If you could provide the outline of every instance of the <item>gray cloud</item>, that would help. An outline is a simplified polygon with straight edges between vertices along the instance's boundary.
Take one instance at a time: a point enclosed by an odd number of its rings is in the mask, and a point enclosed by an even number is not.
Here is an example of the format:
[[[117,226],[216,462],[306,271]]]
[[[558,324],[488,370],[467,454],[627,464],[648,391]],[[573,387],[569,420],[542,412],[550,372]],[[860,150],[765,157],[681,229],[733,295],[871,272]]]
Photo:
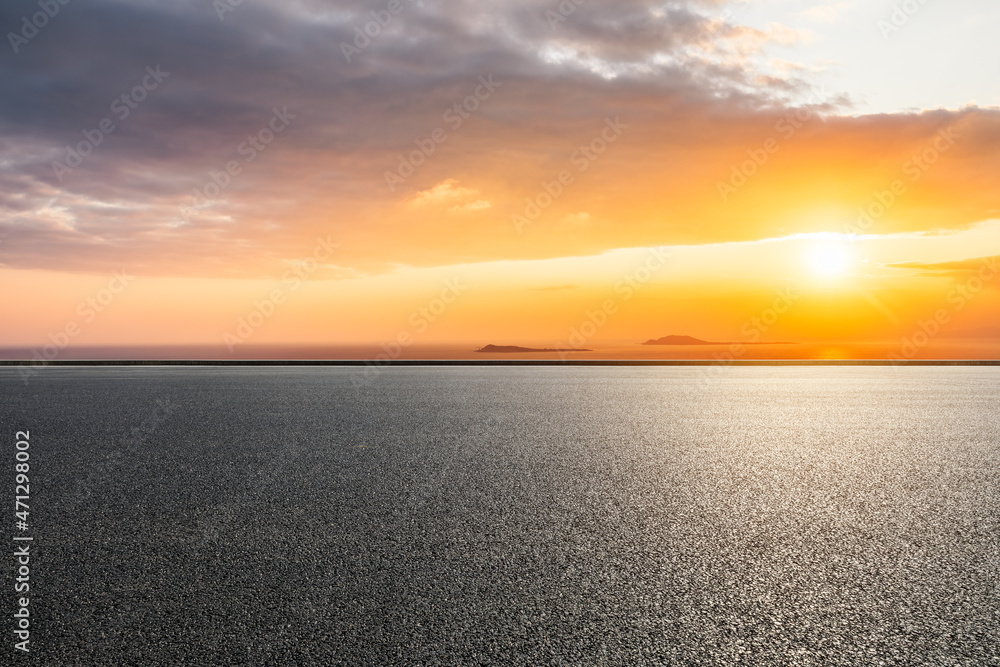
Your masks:
[[[493,179],[513,191],[549,172],[606,117],[624,112],[652,124],[699,127],[705,115],[754,122],[802,82],[760,78],[738,59],[726,59],[728,40],[746,40],[749,31],[717,18],[723,2],[588,1],[553,28],[545,12],[558,10],[559,2],[445,0],[436,2],[402,0],[403,10],[348,62],[342,50],[389,0],[324,2],[308,0],[274,3],[246,0],[222,18],[207,0],[139,1],[77,0],[66,5],[19,53],[0,49],[0,84],[7,93],[0,100],[0,233],[8,234],[0,259],[6,266],[103,271],[125,260],[154,272],[264,271],[268,263],[303,252],[320,227],[369,246],[393,228],[384,220],[397,202],[386,191],[383,175],[414,142],[442,124],[442,112],[471,93],[480,75],[493,74],[505,87],[476,114],[475,125],[441,148],[438,158],[403,188],[400,198],[450,176],[466,180],[506,159],[511,173]],[[245,163],[218,199],[186,221],[180,212],[213,171],[237,159],[243,141],[266,126],[274,108],[286,108],[297,118],[253,163]],[[52,166],[107,117],[116,125],[78,168],[60,178]],[[122,120],[111,106],[158,66],[170,75]],[[34,2],[8,2],[0,6],[0,28],[17,31],[22,16],[38,11]],[[683,146],[686,139],[673,138],[665,146]],[[394,240],[385,237],[381,245],[392,252]]]

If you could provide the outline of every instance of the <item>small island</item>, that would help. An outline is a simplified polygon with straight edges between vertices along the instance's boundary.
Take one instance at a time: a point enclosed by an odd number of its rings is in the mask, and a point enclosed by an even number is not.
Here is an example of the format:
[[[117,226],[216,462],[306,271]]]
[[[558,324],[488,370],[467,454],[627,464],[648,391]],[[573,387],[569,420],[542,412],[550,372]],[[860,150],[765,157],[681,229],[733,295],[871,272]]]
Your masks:
[[[650,339],[641,345],[654,346],[652,345],[665,346],[713,346],[737,344],[748,345],[792,345],[795,343],[789,342],[758,342],[754,343],[744,342],[718,342],[706,341],[689,336],[683,335],[670,335],[657,339]]]
[[[657,339],[651,339],[642,344],[645,345],[721,345],[726,343],[712,342],[706,341],[689,336],[683,335],[670,335]]]
[[[517,346],[499,346],[490,344],[476,350],[477,353],[502,353],[506,354],[513,353],[541,353],[564,352],[589,352],[593,350],[585,349],[554,349],[546,348],[542,349],[521,347]]]

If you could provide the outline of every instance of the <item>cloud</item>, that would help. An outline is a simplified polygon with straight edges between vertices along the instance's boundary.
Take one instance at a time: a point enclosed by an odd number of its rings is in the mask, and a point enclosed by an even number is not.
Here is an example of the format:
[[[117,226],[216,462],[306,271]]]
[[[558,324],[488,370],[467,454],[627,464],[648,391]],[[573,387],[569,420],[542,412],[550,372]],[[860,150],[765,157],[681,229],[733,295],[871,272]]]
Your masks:
[[[447,179],[429,189],[416,193],[410,201],[410,206],[418,208],[423,207],[437,207],[448,206],[448,211],[454,213],[466,213],[485,210],[491,208],[491,203],[486,200],[477,198],[479,192],[473,189],[461,187],[458,181],[454,179]]]
[[[907,262],[888,264],[888,268],[904,269],[914,271],[929,277],[945,277],[952,276],[959,277],[982,272],[989,272],[993,275],[1000,271],[1000,256],[986,257],[939,263]]]
[[[447,179],[433,187],[415,194],[411,202],[411,206],[422,206],[439,205],[445,203],[451,203],[457,200],[467,199],[476,195],[477,191],[471,189],[460,187],[459,182],[454,179]]]
[[[485,200],[476,200],[476,201],[454,206],[448,210],[458,213],[480,211],[488,209],[492,207],[491,203]]]
[[[896,179],[907,179],[903,166],[949,127],[962,133],[958,144],[924,173],[869,233],[958,228],[995,216],[1000,204],[995,182],[1000,163],[1000,112],[983,108],[851,118],[846,98],[820,94],[811,102],[809,119],[786,138],[793,99],[808,99],[813,92],[796,66],[768,67],[767,49],[810,37],[775,24],[762,31],[735,23],[723,2],[590,1],[553,28],[545,16],[557,3],[522,0],[411,2],[347,61],[343,45],[352,45],[385,1],[242,3],[220,21],[211,3],[95,0],[68,6],[20,51],[0,54],[0,82],[9,93],[0,98],[0,235],[0,262],[12,267],[102,272],[127,264],[147,273],[244,277],[276,274],[285,258],[307,256],[319,236],[332,236],[342,245],[338,265],[365,272],[466,261],[592,254],[618,247],[758,239],[783,233],[829,231],[815,211],[841,207],[845,223]],[[510,218],[565,170],[574,180],[523,236],[515,233]],[[781,148],[725,203],[717,188],[771,137]],[[385,175],[439,128],[447,135],[394,193],[386,188]],[[630,128],[582,172],[577,158],[601,133],[608,118],[619,118]],[[447,114],[491,74],[504,85],[456,127]],[[123,118],[116,102],[142,84],[150,66],[170,74]],[[115,125],[69,174],[56,171],[106,119]],[[0,4],[0,25],[17,25],[33,2]],[[267,128],[276,110],[296,116],[280,134]]]

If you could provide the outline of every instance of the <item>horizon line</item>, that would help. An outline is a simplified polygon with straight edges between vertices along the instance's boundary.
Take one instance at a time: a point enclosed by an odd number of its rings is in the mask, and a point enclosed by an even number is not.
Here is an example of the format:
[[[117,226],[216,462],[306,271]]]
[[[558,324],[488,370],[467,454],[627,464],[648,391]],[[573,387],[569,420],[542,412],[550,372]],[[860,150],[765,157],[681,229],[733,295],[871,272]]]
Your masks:
[[[749,359],[722,362],[708,359],[660,360],[624,359],[583,360],[491,359],[402,360],[375,361],[371,360],[337,360],[217,359],[173,359],[55,360],[49,361],[0,359],[0,367],[30,367],[145,366],[291,366],[302,367],[313,366],[374,367],[467,366],[704,366],[957,366],[1000,366],[1000,359],[914,359],[910,360],[872,359],[763,359],[759,360]]]

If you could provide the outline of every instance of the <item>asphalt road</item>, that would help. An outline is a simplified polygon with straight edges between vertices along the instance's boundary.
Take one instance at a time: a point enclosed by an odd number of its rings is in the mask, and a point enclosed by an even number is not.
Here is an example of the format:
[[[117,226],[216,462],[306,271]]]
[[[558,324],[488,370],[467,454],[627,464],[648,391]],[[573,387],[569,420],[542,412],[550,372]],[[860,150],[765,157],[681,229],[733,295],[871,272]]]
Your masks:
[[[483,368],[390,369],[363,382],[357,369],[47,369],[22,383],[15,369],[0,369],[0,440],[12,470],[15,430],[31,431],[31,655],[6,664],[159,665],[299,664],[586,665],[1000,665],[1000,369],[732,368],[707,384],[697,369]],[[10,619],[2,654],[14,654]],[[16,563],[10,556],[2,563],[9,583]],[[4,493],[13,497],[13,475],[5,473]],[[13,593],[3,596],[11,619]]]

